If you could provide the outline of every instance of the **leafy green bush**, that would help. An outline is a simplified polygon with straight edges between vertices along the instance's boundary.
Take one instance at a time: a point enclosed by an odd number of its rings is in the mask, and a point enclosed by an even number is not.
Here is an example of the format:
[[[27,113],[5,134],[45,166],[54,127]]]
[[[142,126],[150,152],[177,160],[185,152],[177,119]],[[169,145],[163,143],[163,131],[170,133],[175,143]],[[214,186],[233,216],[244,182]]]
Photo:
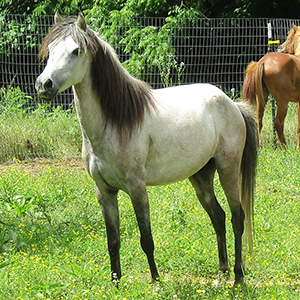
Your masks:
[[[13,49],[21,50],[21,45],[20,41],[22,38],[26,40],[22,43],[23,50],[26,50],[26,48],[33,48],[39,43],[38,38],[36,34],[36,30],[37,22],[36,17],[32,15],[27,15],[24,23],[19,22],[17,19],[13,19],[7,20],[4,12],[0,12],[0,33],[1,31],[0,40],[0,54],[4,54],[8,56],[11,55]]]

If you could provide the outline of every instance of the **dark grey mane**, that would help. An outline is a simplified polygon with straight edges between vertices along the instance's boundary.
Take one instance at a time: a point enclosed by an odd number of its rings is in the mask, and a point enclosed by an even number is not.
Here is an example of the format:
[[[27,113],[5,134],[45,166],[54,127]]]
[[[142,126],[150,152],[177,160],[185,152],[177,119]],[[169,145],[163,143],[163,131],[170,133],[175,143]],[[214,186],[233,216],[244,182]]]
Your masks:
[[[44,39],[41,45],[39,58],[43,60],[47,58],[49,51],[48,47],[50,43],[56,43],[71,35],[74,40],[79,46],[80,50],[88,54],[92,59],[91,70],[92,87],[99,98],[102,111],[106,119],[106,123],[115,127],[118,131],[121,137],[125,134],[131,136],[132,131],[141,125],[144,119],[145,111],[150,109],[151,105],[155,109],[155,104],[152,96],[151,87],[146,83],[131,76],[121,64],[112,47],[107,43],[102,40],[88,27],[83,30],[73,18],[68,20],[64,20],[55,24]]]

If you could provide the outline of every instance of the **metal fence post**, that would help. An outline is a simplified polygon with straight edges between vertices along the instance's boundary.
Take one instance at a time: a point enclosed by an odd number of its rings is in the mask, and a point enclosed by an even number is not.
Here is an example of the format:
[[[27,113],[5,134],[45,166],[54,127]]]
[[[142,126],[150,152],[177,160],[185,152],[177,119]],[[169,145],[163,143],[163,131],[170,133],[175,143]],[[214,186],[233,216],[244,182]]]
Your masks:
[[[277,148],[277,139],[275,127],[274,123],[276,114],[276,108],[274,96],[270,95],[271,99],[272,109],[272,118],[273,136],[273,144],[274,148]],[[272,38],[272,27],[271,22],[270,20],[267,24],[268,34],[268,53],[271,52],[272,52],[272,45],[274,44]]]

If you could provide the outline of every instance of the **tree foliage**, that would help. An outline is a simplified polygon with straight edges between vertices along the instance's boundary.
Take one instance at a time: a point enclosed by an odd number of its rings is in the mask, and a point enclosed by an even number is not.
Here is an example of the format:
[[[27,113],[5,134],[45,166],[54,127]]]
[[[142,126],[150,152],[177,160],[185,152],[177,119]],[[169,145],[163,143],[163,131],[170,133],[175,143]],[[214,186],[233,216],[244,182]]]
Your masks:
[[[257,0],[253,1],[243,0],[154,0],[50,0],[0,0],[0,9],[6,13],[17,14],[31,13],[44,14],[52,14],[58,10],[63,14],[68,15],[76,15],[79,11],[88,13],[95,8],[102,13],[99,17],[106,16],[112,11],[130,10],[137,16],[162,16],[166,17],[170,15],[176,15],[178,11],[187,10],[194,10],[207,17],[245,17],[298,18],[300,6],[300,0],[292,0],[288,1],[276,0]]]
[[[76,14],[80,11],[85,11],[83,10],[89,9],[93,6],[94,0],[52,0],[54,1],[46,0],[0,0],[0,8],[2,13],[17,14],[50,14],[48,15],[54,14],[57,10],[64,14],[69,15]]]

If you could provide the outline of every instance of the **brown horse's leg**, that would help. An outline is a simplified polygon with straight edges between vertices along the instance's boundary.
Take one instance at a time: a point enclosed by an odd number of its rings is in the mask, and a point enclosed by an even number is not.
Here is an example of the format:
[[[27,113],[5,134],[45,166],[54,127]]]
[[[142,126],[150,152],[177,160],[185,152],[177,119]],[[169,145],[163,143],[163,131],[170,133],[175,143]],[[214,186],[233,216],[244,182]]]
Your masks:
[[[299,101],[297,105],[298,119],[298,126],[297,130],[298,136],[298,147],[300,150],[300,103]]]
[[[263,103],[259,101],[257,103],[257,122],[259,133],[261,133],[262,127],[263,126],[262,123],[263,118],[264,114],[265,107],[265,103]]]
[[[213,181],[216,168],[214,160],[212,158],[207,164],[207,165],[198,172],[189,178],[196,192],[198,198],[204,208],[210,217],[217,236],[218,249],[219,255],[219,268],[221,272],[225,272],[229,271],[226,243],[225,217],[225,213],[217,201],[214,193],[213,186]]]
[[[277,110],[277,114],[274,123],[275,129],[278,135],[278,136],[281,146],[285,146],[286,144],[286,142],[283,131],[284,129],[284,120],[286,116],[288,108],[287,104],[280,106],[278,105]],[[278,104],[278,102],[276,103]]]
[[[269,93],[267,89],[264,86],[262,92],[263,93],[258,93],[257,104],[257,124],[259,133],[260,135],[263,125],[263,119],[265,108],[265,106],[267,102]],[[262,96],[262,100],[261,98]]]

